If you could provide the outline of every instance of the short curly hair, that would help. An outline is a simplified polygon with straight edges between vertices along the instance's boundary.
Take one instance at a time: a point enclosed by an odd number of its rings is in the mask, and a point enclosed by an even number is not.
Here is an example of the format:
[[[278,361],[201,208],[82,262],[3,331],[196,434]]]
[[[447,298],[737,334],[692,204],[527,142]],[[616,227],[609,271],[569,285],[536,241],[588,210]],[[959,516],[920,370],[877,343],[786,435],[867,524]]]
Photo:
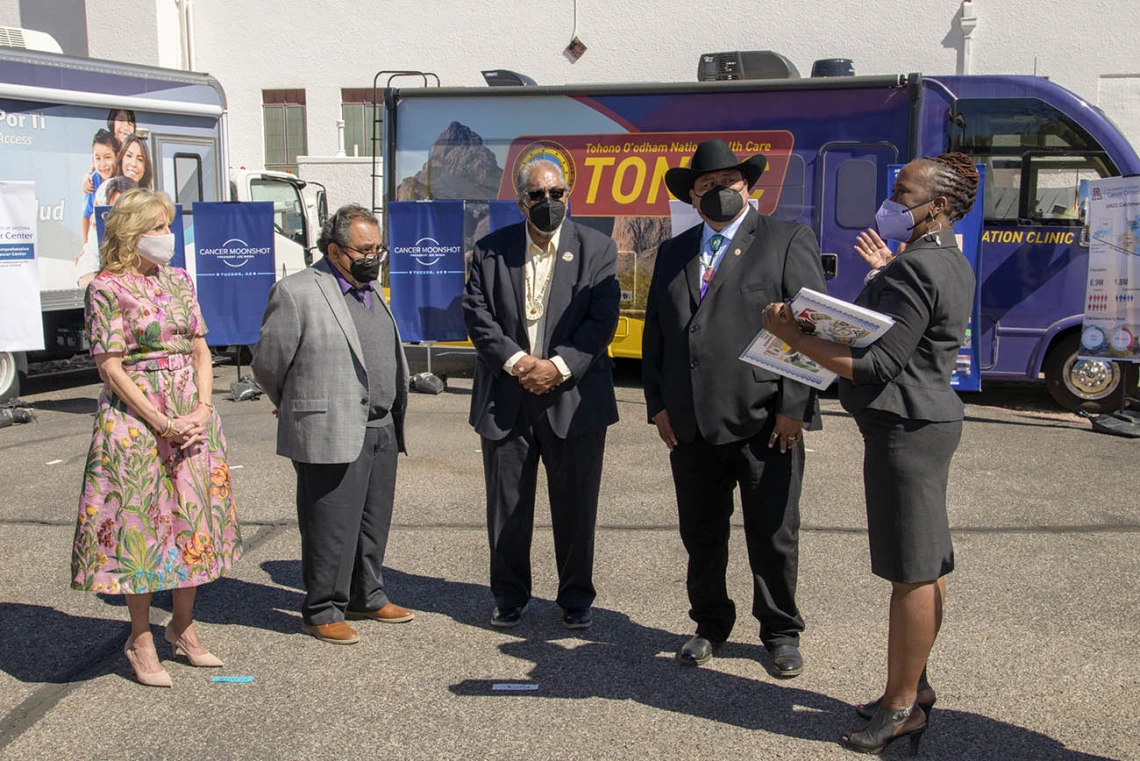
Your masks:
[[[379,221],[373,212],[357,204],[349,204],[341,207],[327,220],[321,231],[317,245],[322,255],[327,256],[329,243],[335,243],[342,248],[346,247],[349,239],[349,232],[353,223],[360,220],[379,226]]]

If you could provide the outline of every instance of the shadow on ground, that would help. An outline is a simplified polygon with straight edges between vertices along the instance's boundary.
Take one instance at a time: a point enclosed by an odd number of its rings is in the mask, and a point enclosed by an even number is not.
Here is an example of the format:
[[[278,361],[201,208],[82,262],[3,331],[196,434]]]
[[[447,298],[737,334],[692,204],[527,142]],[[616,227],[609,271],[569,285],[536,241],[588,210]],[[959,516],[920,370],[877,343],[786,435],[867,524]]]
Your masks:
[[[673,654],[689,636],[641,625],[621,612],[595,607],[592,628],[570,632],[561,626],[560,611],[552,600],[532,599],[521,625],[505,632],[513,638],[498,647],[504,655],[534,664],[526,680],[504,679],[463,680],[449,687],[452,694],[473,699],[513,700],[602,698],[619,701],[633,701],[661,710],[798,739],[833,743],[847,730],[862,727],[851,705],[827,695],[795,687],[795,681],[776,681],[766,673],[769,657],[761,644],[729,642],[717,658],[755,661],[755,678],[747,678],[708,668],[687,668],[676,663]],[[925,757],[987,759],[1007,761],[1105,761],[1105,757],[1075,752],[1043,734],[966,711],[936,711],[920,755]],[[387,567],[384,582],[394,600],[417,611],[444,615],[461,624],[488,630],[492,599],[488,586],[408,573]],[[275,584],[301,589],[300,561],[267,561],[261,565]],[[537,684],[534,691],[495,691],[494,684]],[[899,742],[892,753],[905,748]]]

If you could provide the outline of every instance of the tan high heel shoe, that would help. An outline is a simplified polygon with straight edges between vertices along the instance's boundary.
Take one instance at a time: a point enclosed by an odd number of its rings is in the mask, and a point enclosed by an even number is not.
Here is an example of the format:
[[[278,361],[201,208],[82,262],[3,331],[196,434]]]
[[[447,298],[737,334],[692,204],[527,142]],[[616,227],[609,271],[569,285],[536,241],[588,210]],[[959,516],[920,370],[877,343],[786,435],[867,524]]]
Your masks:
[[[136,661],[136,657],[132,650],[134,639],[129,637],[124,648],[124,653],[131,667],[137,681],[144,686],[172,688],[172,680],[168,673],[161,666],[157,672],[145,672],[141,670],[140,664]]]
[[[175,657],[180,649],[193,667],[218,668],[224,665],[223,661],[207,651],[199,654],[192,653],[180,637],[176,637],[172,638],[173,632],[170,626],[166,626],[164,633],[164,638],[171,646]]]

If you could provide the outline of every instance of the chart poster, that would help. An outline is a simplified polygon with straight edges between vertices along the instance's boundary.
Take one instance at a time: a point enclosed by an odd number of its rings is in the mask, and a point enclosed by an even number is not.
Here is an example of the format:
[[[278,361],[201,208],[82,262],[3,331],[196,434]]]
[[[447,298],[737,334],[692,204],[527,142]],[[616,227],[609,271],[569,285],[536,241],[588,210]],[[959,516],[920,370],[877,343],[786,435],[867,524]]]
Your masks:
[[[1080,354],[1080,358],[1140,362],[1140,307],[1136,300],[1140,285],[1140,177],[1097,179],[1089,182],[1088,212],[1089,246],[1089,265]]]
[[[37,207],[34,182],[0,181],[0,303],[4,304],[3,315],[0,319],[0,351],[7,352],[41,350],[45,348],[44,340],[36,248],[37,227],[36,222]]]

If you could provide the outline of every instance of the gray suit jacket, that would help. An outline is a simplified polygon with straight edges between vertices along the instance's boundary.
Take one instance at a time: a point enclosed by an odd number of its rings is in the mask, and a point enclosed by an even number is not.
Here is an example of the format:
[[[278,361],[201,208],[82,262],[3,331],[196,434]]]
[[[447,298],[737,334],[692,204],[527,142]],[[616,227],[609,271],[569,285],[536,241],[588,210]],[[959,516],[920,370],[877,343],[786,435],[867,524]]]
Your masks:
[[[343,294],[328,262],[323,258],[309,268],[279,281],[272,289],[251,366],[257,380],[279,411],[277,453],[296,461],[317,464],[350,463],[358,457],[363,446],[368,415],[368,380],[362,349]],[[404,420],[407,403],[408,365],[401,343],[396,398],[392,410],[400,451],[404,451]],[[389,309],[378,288],[373,294],[374,303]]]
[[[854,415],[870,408],[922,421],[955,421],[963,419],[963,404],[949,383],[972,309],[975,286],[974,272],[957,246],[952,232],[946,231],[933,241],[924,237],[911,244],[866,286],[854,303],[891,315],[896,321],[889,331],[868,347],[851,349],[854,359],[854,381],[839,380],[839,393],[842,406]]]

